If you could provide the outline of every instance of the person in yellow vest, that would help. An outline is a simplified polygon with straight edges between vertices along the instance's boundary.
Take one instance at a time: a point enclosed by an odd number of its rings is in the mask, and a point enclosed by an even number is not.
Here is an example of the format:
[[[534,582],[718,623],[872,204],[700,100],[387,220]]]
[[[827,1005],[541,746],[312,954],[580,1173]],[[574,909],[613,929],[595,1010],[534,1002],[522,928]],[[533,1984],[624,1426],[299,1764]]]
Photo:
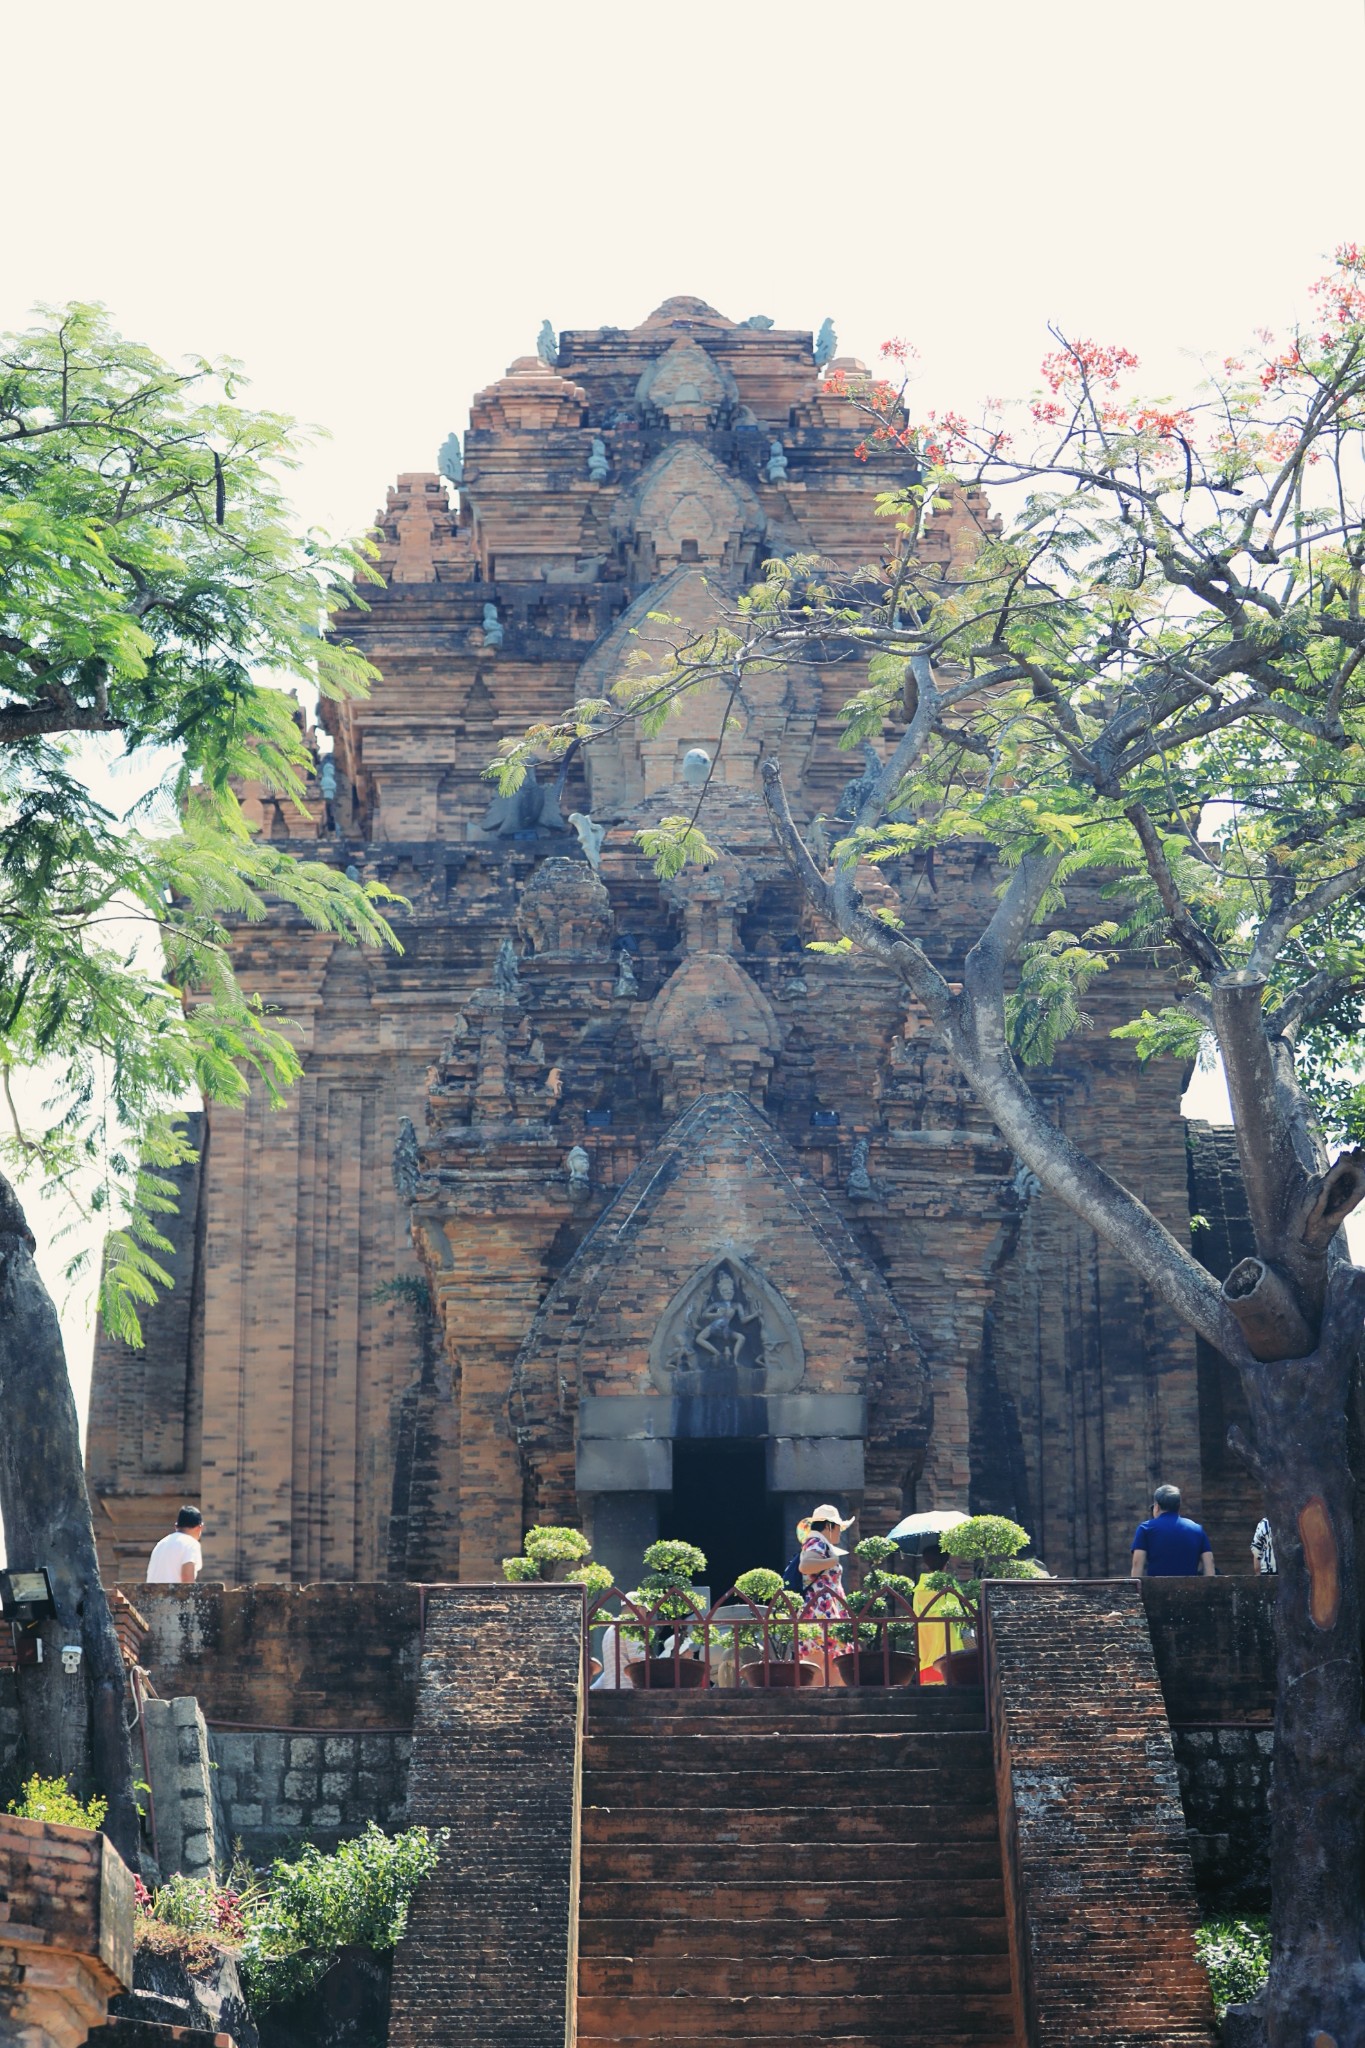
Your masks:
[[[940,1685],[945,1682],[941,1673],[934,1668],[936,1661],[950,1651],[965,1648],[963,1624],[959,1621],[933,1619],[938,1608],[952,1601],[953,1594],[938,1591],[928,1584],[928,1575],[952,1568],[937,1545],[926,1545],[921,1552],[921,1574],[915,1588],[911,1604],[916,1615],[929,1617],[919,1622],[917,1632],[921,1685]]]

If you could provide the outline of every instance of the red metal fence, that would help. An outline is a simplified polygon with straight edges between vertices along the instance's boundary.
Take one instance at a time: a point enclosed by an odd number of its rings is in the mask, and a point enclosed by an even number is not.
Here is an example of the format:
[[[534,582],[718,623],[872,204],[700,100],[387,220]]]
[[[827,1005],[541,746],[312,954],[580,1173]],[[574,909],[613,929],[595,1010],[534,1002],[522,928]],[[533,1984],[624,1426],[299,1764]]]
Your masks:
[[[900,1593],[879,1592],[874,1610],[808,1617],[779,1604],[763,1607],[731,1588],[708,1606],[694,1590],[681,1588],[660,1592],[650,1605],[612,1587],[586,1598],[584,1638],[585,1681],[603,1680],[608,1688],[668,1691],[752,1686],[797,1688],[824,1685],[847,1688],[981,1683],[975,1609],[957,1597],[937,1592],[918,1613]]]

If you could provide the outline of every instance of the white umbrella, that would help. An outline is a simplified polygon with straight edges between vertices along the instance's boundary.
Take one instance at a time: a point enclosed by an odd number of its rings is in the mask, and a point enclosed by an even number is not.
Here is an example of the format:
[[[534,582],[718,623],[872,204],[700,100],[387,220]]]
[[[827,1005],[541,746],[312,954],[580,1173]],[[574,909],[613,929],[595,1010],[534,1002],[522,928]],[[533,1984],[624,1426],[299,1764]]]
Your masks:
[[[923,1548],[923,1538],[935,1539],[969,1519],[963,1512],[949,1509],[936,1509],[910,1515],[889,1532],[889,1540],[909,1542],[912,1547]]]

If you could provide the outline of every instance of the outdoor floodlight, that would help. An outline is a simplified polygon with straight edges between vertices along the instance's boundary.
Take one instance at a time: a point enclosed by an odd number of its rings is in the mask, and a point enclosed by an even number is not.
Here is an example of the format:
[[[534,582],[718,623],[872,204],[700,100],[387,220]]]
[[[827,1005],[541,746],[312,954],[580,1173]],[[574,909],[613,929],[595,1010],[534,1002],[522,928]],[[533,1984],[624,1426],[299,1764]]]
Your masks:
[[[26,1572],[0,1569],[0,1617],[7,1621],[28,1624],[55,1617],[57,1611],[50,1574],[46,1568]]]

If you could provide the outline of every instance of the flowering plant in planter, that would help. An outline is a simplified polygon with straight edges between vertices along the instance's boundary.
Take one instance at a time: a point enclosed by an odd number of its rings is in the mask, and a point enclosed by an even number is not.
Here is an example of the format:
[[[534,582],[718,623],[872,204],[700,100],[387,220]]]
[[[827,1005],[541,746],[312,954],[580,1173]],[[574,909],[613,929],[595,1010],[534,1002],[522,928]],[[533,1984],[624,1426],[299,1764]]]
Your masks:
[[[526,1531],[523,1543],[523,1555],[502,1559],[503,1578],[513,1582],[526,1582],[553,1578],[555,1566],[564,1563],[577,1563],[589,1556],[591,1545],[581,1531],[567,1526],[537,1525]]]

